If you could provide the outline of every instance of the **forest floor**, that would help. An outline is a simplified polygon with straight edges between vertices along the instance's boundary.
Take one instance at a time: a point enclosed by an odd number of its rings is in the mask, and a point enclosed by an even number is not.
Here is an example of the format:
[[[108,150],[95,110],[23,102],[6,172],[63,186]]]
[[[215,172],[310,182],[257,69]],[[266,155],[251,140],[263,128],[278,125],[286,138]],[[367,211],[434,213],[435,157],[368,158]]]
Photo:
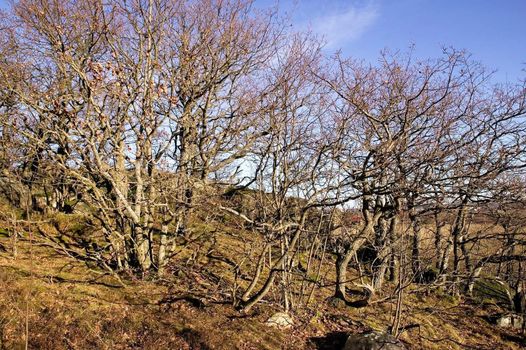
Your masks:
[[[260,303],[247,316],[235,310],[228,298],[231,276],[226,276],[228,256],[235,254],[230,237],[215,233],[214,259],[210,258],[199,264],[189,264],[183,251],[177,258],[168,279],[122,277],[123,286],[116,278],[71,258],[44,244],[35,231],[31,237],[25,235],[16,242],[16,257],[13,252],[14,241],[8,231],[0,229],[0,349],[24,349],[27,341],[29,349],[341,349],[348,334],[373,330],[385,331],[390,324],[393,312],[393,301],[380,301],[366,307],[356,308],[344,306],[336,307],[327,301],[332,289],[328,287],[320,289],[308,305],[293,313],[294,326],[286,331],[270,328],[264,324],[270,315],[281,310],[271,303]],[[459,300],[426,286],[407,290],[402,325],[409,326],[400,337],[409,349],[520,349],[526,347],[525,337],[517,330],[498,328],[487,320],[505,310],[490,300]]]

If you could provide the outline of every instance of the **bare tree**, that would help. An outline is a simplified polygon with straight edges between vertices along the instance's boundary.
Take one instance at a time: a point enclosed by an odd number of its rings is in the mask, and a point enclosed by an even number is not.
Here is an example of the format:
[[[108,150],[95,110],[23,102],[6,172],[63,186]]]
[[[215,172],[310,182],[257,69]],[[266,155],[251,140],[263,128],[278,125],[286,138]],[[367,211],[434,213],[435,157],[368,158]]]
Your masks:
[[[25,138],[35,154],[31,168],[41,167],[43,158],[58,169],[61,179],[80,187],[83,201],[91,207],[91,214],[99,221],[105,244],[88,249],[87,254],[104,257],[106,267],[124,268],[129,267],[143,273],[152,268],[162,271],[168,257],[167,248],[178,231],[184,231],[196,189],[205,186],[210,177],[244,155],[259,135],[255,123],[249,121],[256,115],[248,101],[255,100],[268,87],[256,85],[264,64],[276,53],[281,32],[272,14],[254,12],[249,2],[219,2],[135,1],[105,5],[95,0],[66,3],[28,1],[17,3],[12,24],[17,34],[12,36],[13,57],[25,76],[23,80],[15,80],[6,65],[1,73],[9,82],[5,88],[19,99],[22,106],[21,125],[11,125]],[[163,222],[159,242],[154,242],[154,222],[159,216]],[[173,180],[162,185],[164,171],[174,173]]]
[[[485,73],[462,52],[446,51],[442,59],[414,63],[411,57],[383,55],[379,67],[368,67],[357,62],[336,57],[336,64],[331,75],[321,78],[333,91],[337,98],[333,108],[339,128],[343,128],[346,136],[343,149],[338,155],[338,160],[355,181],[351,185],[360,195],[363,219],[362,230],[352,238],[345,254],[338,258],[336,297],[345,297],[345,270],[351,258],[364,243],[372,240],[376,228],[377,272],[375,285],[379,288],[389,262],[388,255],[395,259],[394,252],[385,252],[396,238],[401,212],[408,212],[412,231],[413,271],[416,275],[422,270],[420,252],[420,236],[422,215],[436,197],[435,180],[442,181],[449,174],[440,172],[456,152],[462,152],[463,142],[451,136],[462,134],[466,126],[477,120],[472,113],[481,99],[481,86],[486,80]],[[391,243],[386,244],[388,236]]]

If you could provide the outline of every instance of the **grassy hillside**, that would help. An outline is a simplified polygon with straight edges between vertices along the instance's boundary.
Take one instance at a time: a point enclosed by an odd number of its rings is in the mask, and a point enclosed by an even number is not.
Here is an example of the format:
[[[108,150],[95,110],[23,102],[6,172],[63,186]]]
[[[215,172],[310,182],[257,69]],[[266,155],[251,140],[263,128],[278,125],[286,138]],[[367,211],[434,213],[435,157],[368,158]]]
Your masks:
[[[0,343],[4,349],[24,349],[27,334],[30,349],[338,349],[349,333],[370,330],[385,330],[390,325],[393,305],[388,286],[384,297],[375,299],[368,307],[356,308],[335,304],[327,298],[331,295],[332,255],[323,268],[324,286],[316,290],[310,303],[299,313],[292,313],[295,323],[291,330],[279,330],[265,326],[266,319],[279,309],[272,301],[272,295],[246,315],[239,312],[232,306],[231,294],[238,284],[247,284],[245,276],[236,276],[234,265],[238,263],[245,243],[258,239],[237,229],[227,221],[210,225],[195,223],[196,235],[192,241],[181,241],[166,278],[154,279],[147,276],[141,280],[124,274],[118,278],[67,255],[49,244],[49,240],[42,237],[42,232],[53,234],[50,223],[54,220],[73,235],[89,229],[82,225],[81,215],[62,215],[34,218],[40,223],[18,224],[19,239],[14,240],[12,222],[1,221],[0,242]],[[458,300],[426,285],[416,285],[407,290],[402,326],[407,327],[400,338],[410,349],[520,349],[526,346],[525,338],[517,331],[499,328],[489,322],[492,316],[504,311],[498,305],[498,298],[484,292],[488,284],[479,286],[474,300]],[[13,209],[3,204],[3,213]],[[22,215],[13,211],[13,217]]]

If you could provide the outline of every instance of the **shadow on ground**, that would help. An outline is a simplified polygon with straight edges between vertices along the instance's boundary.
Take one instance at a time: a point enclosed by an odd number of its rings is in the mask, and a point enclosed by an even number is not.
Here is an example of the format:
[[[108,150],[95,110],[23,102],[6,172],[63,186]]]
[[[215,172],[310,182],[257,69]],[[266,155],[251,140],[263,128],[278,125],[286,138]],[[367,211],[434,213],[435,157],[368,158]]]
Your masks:
[[[185,340],[192,350],[209,350],[211,349],[207,344],[202,341],[202,335],[198,332],[194,330],[189,328],[186,328],[177,334]]]
[[[314,337],[310,338],[310,342],[315,345],[315,349],[322,350],[334,350],[343,349],[348,336],[350,332],[335,331],[337,332],[331,332],[322,337]]]

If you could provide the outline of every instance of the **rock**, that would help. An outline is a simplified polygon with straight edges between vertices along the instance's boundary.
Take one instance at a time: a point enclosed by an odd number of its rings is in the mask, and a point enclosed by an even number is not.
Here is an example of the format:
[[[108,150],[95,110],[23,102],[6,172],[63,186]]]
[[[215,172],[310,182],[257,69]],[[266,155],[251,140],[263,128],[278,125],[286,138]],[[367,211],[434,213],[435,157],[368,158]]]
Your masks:
[[[292,318],[289,314],[282,312],[278,312],[270,317],[265,323],[267,326],[274,327],[281,329],[285,329],[289,328],[293,326],[293,322]]]
[[[512,306],[512,297],[511,295],[512,291],[510,287],[505,283],[496,278],[491,278],[479,278],[475,280],[473,287],[472,296],[477,300],[484,303],[493,302],[498,305],[507,306],[505,307]]]
[[[505,314],[507,315],[503,315],[496,320],[496,324],[501,327],[511,328],[522,329],[524,322],[524,320],[522,316],[515,314]]]
[[[343,349],[344,350],[406,350],[406,348],[399,340],[392,336],[388,334],[379,332],[367,332],[369,333],[357,334],[353,334],[349,336]]]

